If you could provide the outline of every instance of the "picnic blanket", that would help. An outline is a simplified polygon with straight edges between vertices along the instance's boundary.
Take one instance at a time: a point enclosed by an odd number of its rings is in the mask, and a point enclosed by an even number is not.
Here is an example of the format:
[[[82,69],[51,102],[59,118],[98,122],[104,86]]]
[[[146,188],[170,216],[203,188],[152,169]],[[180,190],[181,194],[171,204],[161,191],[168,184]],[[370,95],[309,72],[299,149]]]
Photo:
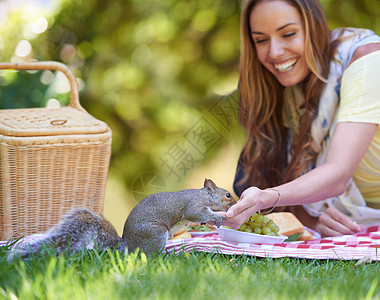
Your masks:
[[[354,235],[347,235],[335,237],[321,238],[305,242],[284,242],[280,244],[255,244],[233,243],[222,241],[217,233],[185,239],[169,240],[166,245],[165,250],[168,253],[175,253],[176,255],[182,252],[192,252],[193,250],[207,252],[219,253],[233,255],[248,255],[260,257],[270,257],[274,258],[293,257],[311,259],[328,259],[359,260],[365,258],[369,258],[373,260],[380,260],[380,225],[365,228],[362,232]],[[19,241],[25,243],[31,242],[42,237],[41,233],[26,237]],[[5,246],[10,242],[0,241],[0,246]]]
[[[235,255],[248,255],[260,257],[270,257],[274,258],[293,257],[311,259],[330,259],[353,260],[359,260],[367,257],[373,260],[380,260],[380,225],[365,228],[365,229],[358,234],[316,239],[311,241],[301,242],[284,242],[280,244],[247,244],[226,242],[221,240],[218,234],[214,234],[195,237],[189,239],[169,240],[166,245],[165,250],[169,253],[173,253],[178,254],[182,252],[192,252],[193,250],[207,252],[211,252]]]

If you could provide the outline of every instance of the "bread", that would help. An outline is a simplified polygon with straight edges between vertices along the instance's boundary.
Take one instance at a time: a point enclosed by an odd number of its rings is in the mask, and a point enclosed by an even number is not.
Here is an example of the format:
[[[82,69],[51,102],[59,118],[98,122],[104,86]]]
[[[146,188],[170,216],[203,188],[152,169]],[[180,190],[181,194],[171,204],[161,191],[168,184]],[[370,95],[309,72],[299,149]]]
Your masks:
[[[193,226],[201,225],[199,223],[191,222],[190,221],[187,225],[190,227],[195,227]]]
[[[191,238],[191,234],[189,232],[185,231],[182,232],[182,233],[174,235],[172,239],[180,239],[187,238]]]
[[[297,240],[298,241],[309,241],[314,239],[313,234],[307,230],[304,230],[304,231],[301,235]]]
[[[305,232],[304,231],[304,226],[295,216],[295,215],[289,212],[280,212],[276,213],[272,213],[265,216],[273,220],[275,224],[279,227],[279,234],[281,235],[290,236],[296,234]]]
[[[185,226],[181,227],[178,231],[174,232],[173,236],[179,235],[186,231],[189,226]]]

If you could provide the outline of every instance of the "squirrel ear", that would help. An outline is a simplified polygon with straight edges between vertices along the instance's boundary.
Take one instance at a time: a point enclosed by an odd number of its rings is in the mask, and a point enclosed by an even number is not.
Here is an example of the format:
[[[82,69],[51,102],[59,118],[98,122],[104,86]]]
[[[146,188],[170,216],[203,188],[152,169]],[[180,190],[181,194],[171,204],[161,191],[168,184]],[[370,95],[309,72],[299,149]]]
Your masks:
[[[209,179],[205,178],[204,183],[204,187],[206,187],[208,185]]]
[[[206,178],[204,182],[204,187],[206,187],[211,190],[216,190],[217,188],[217,187],[214,182],[210,179],[208,179]]]

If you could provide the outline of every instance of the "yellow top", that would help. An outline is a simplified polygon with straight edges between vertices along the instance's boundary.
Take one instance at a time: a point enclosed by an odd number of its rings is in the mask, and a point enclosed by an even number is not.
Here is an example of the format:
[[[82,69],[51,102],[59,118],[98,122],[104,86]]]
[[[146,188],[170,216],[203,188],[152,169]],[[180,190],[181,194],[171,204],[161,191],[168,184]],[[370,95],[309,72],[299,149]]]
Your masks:
[[[355,61],[347,68],[343,74],[341,84],[339,111],[337,118],[337,122],[356,122],[380,124],[380,51],[376,51],[362,57]],[[378,126],[376,133],[365,155],[354,174],[353,178],[356,184],[366,201],[368,206],[380,209],[380,126]]]

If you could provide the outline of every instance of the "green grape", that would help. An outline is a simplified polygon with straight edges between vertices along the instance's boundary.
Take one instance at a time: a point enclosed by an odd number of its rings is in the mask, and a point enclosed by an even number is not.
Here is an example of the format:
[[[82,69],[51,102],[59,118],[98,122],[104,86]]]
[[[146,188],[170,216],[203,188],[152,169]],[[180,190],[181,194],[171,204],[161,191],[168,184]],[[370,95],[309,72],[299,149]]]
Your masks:
[[[247,227],[247,230],[246,228],[245,232],[252,233],[253,231],[251,227]]]
[[[248,225],[245,223],[243,223],[238,230],[241,231],[246,231]]]
[[[258,225],[253,226],[253,229],[258,228],[260,228],[261,230],[262,226],[258,224]]]
[[[279,228],[273,221],[272,223],[268,225],[268,226],[273,233],[278,234],[279,230]]]
[[[258,223],[263,223],[263,222],[265,219],[266,218],[262,215],[258,215],[256,219]]]
[[[259,234],[261,234],[261,228],[259,227],[255,227],[254,229],[254,233]]]
[[[264,224],[267,226],[271,224],[274,224],[273,220],[266,217],[265,216]]]
[[[264,227],[262,228],[262,232],[264,235],[268,235],[272,232],[270,228],[266,227]]]

